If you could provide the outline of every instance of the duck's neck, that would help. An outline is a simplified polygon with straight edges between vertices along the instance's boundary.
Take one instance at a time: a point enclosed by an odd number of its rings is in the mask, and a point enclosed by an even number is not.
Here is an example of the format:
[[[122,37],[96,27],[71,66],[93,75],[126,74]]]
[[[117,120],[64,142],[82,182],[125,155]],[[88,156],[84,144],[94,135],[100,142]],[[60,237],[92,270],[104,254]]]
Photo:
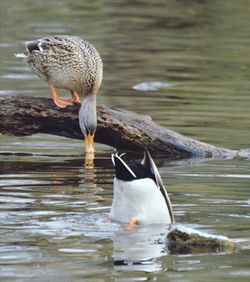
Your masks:
[[[85,136],[89,134],[92,135],[94,134],[97,126],[96,106],[96,95],[94,94],[85,95],[81,102],[81,107],[79,111],[79,123],[82,131]]]

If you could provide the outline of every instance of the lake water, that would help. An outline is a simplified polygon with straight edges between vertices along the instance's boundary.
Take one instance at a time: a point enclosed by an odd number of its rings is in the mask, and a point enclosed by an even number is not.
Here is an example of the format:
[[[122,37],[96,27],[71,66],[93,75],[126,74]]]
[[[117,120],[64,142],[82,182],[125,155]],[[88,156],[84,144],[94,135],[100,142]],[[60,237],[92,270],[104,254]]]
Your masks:
[[[96,143],[95,170],[84,169],[83,142],[50,135],[37,134],[29,137],[0,136],[0,276],[2,281],[188,281],[250,281],[250,161],[245,159],[221,160],[209,160],[193,159],[173,161],[158,155],[155,159],[172,201],[176,219],[180,224],[213,234],[227,236],[237,244],[236,250],[232,252],[189,251],[185,253],[171,253],[164,245],[165,228],[138,227],[131,231],[126,230],[121,224],[107,221],[112,199],[112,184],[114,172],[110,158],[113,148]],[[151,116],[157,123],[193,138],[222,147],[237,149],[250,148],[250,57],[250,27],[249,23],[250,3],[242,0],[188,1],[181,0],[133,1],[126,0],[110,1],[86,1],[13,0],[1,2],[1,94],[16,94],[48,97],[48,89],[45,83],[32,74],[24,63],[12,55],[22,50],[22,42],[52,34],[72,34],[81,36],[95,45],[101,54],[104,62],[104,80],[98,96],[98,103],[126,109]],[[139,154],[130,153],[131,158],[141,158]],[[66,92],[60,90],[60,96],[68,96]]]

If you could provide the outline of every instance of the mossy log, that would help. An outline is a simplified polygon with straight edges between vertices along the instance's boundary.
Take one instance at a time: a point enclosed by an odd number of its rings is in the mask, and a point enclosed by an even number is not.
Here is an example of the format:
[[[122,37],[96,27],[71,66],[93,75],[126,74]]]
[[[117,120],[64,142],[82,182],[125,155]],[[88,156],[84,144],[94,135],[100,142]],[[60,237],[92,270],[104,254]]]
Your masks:
[[[189,138],[157,124],[148,116],[141,115],[120,109],[110,108],[106,106],[97,106],[98,126],[95,138],[95,142],[106,144],[114,147],[118,149],[137,151],[147,147],[150,152],[165,154],[171,157],[195,157],[232,158],[237,155],[237,151],[218,147]],[[25,136],[31,135],[37,133],[43,133],[57,135],[75,139],[84,139],[78,123],[78,117],[79,105],[68,106],[64,109],[58,109],[50,98],[42,98],[6,95],[0,97],[0,134],[6,135]]]

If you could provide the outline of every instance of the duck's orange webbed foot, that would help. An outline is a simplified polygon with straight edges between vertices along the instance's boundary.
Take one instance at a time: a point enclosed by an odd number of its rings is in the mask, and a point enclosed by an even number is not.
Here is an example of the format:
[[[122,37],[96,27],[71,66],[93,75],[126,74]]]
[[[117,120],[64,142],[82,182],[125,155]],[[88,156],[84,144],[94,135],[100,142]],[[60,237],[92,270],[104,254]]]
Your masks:
[[[53,99],[55,104],[60,108],[64,108],[68,106],[69,105],[73,105],[72,102],[66,99],[60,99],[57,94],[56,90],[52,84],[49,84],[49,88]]]
[[[73,105],[72,101],[69,99],[64,99],[57,97],[59,98],[55,101],[54,99],[55,104],[60,108],[64,108],[68,106]]]
[[[71,90],[72,102],[75,103],[80,103],[81,105],[81,101],[77,93],[73,90]]]
[[[134,217],[132,217],[129,222],[130,223],[126,225],[125,228],[126,230],[130,231],[134,230],[136,225],[138,225],[138,220]]]
[[[129,224],[132,225],[137,225],[138,223],[137,219],[134,217],[133,216],[130,220]]]

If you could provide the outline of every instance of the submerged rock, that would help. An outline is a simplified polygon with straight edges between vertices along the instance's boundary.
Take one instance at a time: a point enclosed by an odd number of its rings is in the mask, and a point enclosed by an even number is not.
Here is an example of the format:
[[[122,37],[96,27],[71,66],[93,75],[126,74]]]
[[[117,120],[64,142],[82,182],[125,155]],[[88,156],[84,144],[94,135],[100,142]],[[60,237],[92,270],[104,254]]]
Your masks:
[[[167,247],[171,253],[177,254],[190,253],[213,252],[225,252],[230,253],[235,250],[235,243],[227,237],[223,236],[212,235],[207,233],[203,232],[187,227],[179,225],[173,225],[173,226],[167,236]]]

